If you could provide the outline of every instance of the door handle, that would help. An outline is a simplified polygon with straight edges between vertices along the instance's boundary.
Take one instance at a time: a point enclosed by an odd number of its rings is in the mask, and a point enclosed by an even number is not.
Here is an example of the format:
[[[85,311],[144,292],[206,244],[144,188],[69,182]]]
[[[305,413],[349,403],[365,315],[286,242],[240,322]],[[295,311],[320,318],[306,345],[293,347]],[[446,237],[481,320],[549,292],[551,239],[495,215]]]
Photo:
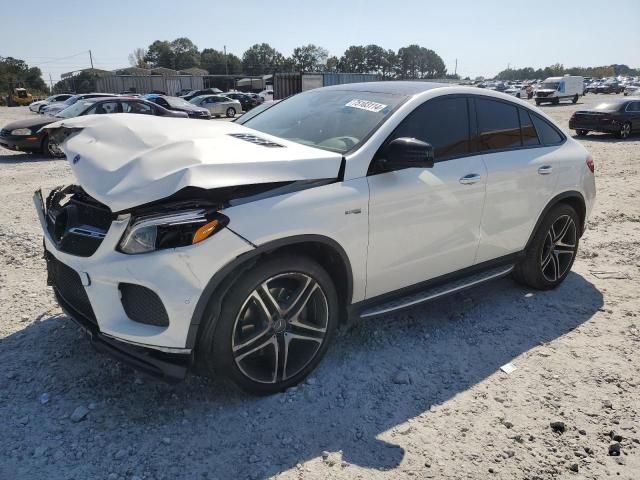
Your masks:
[[[552,166],[547,165],[539,167],[538,172],[541,175],[546,175],[551,174],[553,169]]]
[[[481,179],[481,174],[477,174],[473,173],[475,174],[468,174],[464,176],[459,179],[459,182],[464,185],[469,185],[474,184],[480,181]]]

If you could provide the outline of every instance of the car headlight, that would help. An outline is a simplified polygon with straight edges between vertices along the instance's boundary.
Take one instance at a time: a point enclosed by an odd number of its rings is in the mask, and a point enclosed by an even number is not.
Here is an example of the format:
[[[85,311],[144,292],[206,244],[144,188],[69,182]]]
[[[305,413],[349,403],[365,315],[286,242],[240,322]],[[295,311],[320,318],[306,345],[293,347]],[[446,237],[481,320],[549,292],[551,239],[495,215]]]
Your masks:
[[[19,128],[11,131],[10,134],[16,136],[28,136],[32,134],[31,130],[27,128]]]
[[[122,253],[131,254],[145,253],[157,250],[182,247],[198,243],[210,237],[223,228],[228,224],[228,218],[222,214],[204,209],[194,209],[170,213],[142,216],[134,218],[122,237],[118,248]]]

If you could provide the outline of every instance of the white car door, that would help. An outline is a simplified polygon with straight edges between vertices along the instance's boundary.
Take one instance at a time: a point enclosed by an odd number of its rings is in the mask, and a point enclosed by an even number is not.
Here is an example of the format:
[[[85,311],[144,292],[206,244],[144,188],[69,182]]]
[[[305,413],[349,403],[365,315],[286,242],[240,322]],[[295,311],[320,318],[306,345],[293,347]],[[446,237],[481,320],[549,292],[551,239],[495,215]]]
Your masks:
[[[384,145],[374,159],[368,177],[370,189],[369,220],[369,237],[366,294],[368,298],[422,282],[473,265],[479,241],[479,230],[485,194],[487,175],[481,155],[471,155],[468,100],[463,96],[446,96],[428,101],[412,112],[398,127],[387,141],[402,137],[416,138],[430,143],[434,146],[435,163],[433,168],[413,168],[395,171],[376,173],[376,163],[384,154]]]
[[[488,175],[487,190],[481,228],[481,237],[476,262],[480,263],[521,251],[527,242],[539,215],[553,195],[558,177],[555,151],[562,138],[555,128],[533,113],[533,119],[528,110],[506,102],[486,98],[475,100],[476,117],[478,122],[478,148],[482,152]]]

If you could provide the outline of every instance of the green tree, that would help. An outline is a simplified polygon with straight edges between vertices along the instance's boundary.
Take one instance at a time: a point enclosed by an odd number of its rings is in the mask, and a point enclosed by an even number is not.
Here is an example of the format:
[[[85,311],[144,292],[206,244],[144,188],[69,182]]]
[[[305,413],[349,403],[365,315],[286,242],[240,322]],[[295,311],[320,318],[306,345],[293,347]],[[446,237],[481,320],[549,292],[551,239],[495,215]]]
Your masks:
[[[178,70],[180,70],[199,66],[200,54],[197,48],[189,38],[181,37],[172,41],[170,45],[174,56],[174,67],[169,67]]]
[[[8,92],[10,87],[22,86],[32,91],[43,92],[47,92],[48,88],[42,77],[42,71],[37,67],[29,67],[27,63],[22,60],[11,57],[0,57],[0,94],[4,95]]]
[[[207,48],[200,53],[200,67],[212,74],[224,74],[228,72],[230,74],[238,74],[242,73],[242,61],[236,56],[229,53],[225,56],[223,51]]]
[[[325,69],[328,56],[328,51],[322,47],[311,44],[294,48],[291,59],[293,60],[295,70],[303,72],[313,72],[322,71]]]
[[[145,58],[147,51],[143,48],[135,48],[133,52],[129,56],[129,62],[133,67],[144,68],[149,68],[149,65]]]
[[[331,72],[337,72],[338,70],[339,60],[336,56],[332,56],[327,59],[326,64],[326,71]]]
[[[365,46],[365,63],[367,72],[370,73],[381,74],[385,65],[387,52],[381,47],[374,44]]]
[[[260,75],[274,72],[284,64],[284,56],[270,45],[266,43],[254,45],[244,52],[242,59],[242,63],[244,72],[249,75]]]
[[[170,42],[157,40],[148,47],[144,60],[152,67],[156,67],[175,68],[175,56]]]
[[[358,46],[354,45],[347,48],[339,62],[339,69],[343,72],[364,73],[367,71],[366,54],[366,48],[363,46]]]

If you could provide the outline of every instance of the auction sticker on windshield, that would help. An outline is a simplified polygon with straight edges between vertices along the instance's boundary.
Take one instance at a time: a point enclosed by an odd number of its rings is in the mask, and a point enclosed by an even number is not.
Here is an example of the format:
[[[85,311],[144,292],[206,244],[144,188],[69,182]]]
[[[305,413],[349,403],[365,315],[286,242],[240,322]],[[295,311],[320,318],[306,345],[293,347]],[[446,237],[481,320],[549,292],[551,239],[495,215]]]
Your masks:
[[[358,99],[354,99],[350,101],[344,106],[361,109],[377,113],[381,111],[387,107],[387,105],[381,104],[376,102]]]

